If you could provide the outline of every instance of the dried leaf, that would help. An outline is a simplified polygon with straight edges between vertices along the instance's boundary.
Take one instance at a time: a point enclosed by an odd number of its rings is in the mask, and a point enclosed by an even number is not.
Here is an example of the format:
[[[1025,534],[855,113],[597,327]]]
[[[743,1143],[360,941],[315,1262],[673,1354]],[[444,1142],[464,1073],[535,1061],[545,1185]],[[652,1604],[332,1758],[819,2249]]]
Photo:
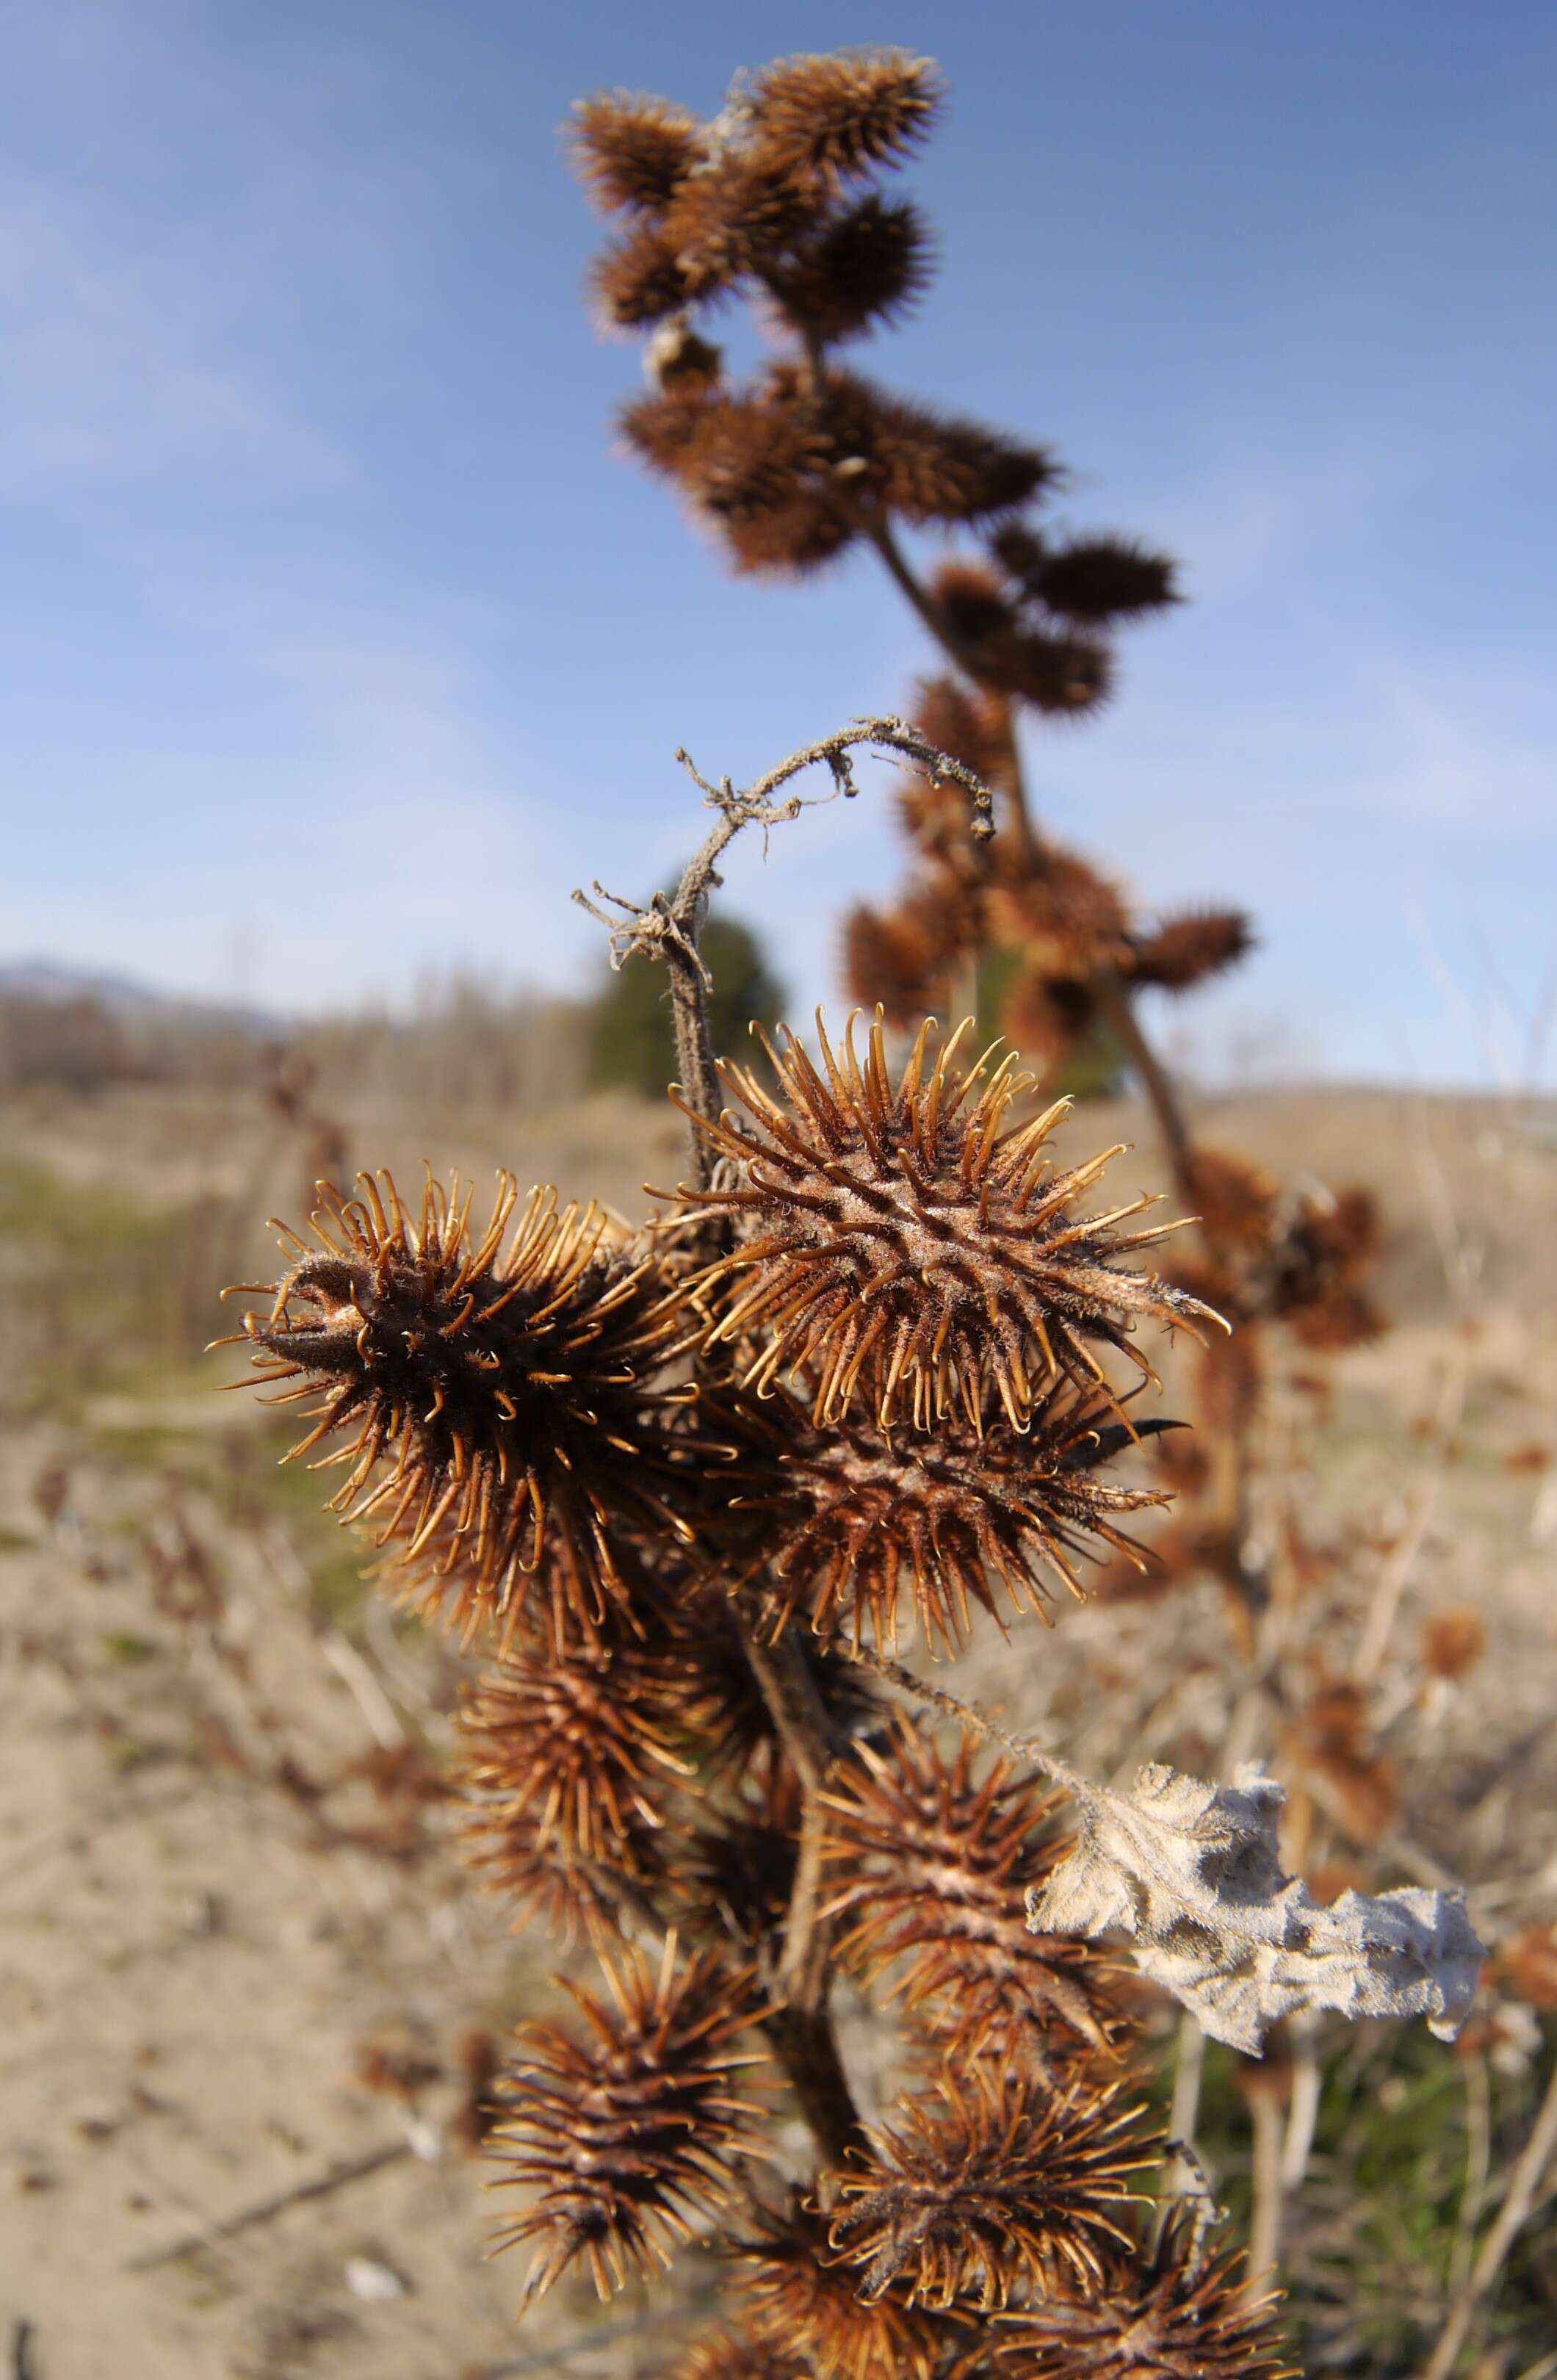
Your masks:
[[[1091,1937],[1112,1927],[1134,1937],[1136,1964],[1193,2012],[1210,2035],[1257,2057],[1270,2025],[1298,2010],[1330,2010],[1352,2017],[1424,2014],[1439,2038],[1454,2038],[1469,2009],[1484,1953],[1458,1896],[1410,1887],[1370,1897],[1347,1889],[1330,1908],[1315,1903],[1303,1881],[1282,1874],[1275,1834],[1285,1790],[1252,1763],[1239,1768],[1231,1786],[1217,1787],[1156,1764],[1142,1768],[1128,1796],[1067,1773],[1063,1780],[1078,1800],[1081,1820],[1076,1849],[1026,1900],[1030,1930]]]

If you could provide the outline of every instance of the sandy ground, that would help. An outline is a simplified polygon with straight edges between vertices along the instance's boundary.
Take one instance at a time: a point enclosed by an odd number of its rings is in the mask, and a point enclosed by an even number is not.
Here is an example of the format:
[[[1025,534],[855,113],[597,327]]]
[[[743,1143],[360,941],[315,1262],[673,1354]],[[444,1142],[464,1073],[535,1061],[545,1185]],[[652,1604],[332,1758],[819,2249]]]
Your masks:
[[[363,1603],[344,1546],[275,1483],[249,1400],[214,1397],[185,1352],[211,1327],[192,1310],[151,1363],[86,1361],[65,1272],[57,1309],[74,1316],[70,1379],[54,1381],[54,1311],[36,1283],[59,1253],[30,1224],[0,1240],[0,1282],[8,1281],[8,1423],[0,1448],[0,2348],[18,2380],[458,2380],[547,2368],[627,2374],[668,2361],[681,2315],[629,2300],[590,2322],[566,2295],[517,2332],[518,2260],[487,2261],[487,2170],[462,2147],[462,2045],[472,2032],[498,2033],[544,1991],[545,1949],[516,1949],[454,1860],[437,1780],[456,1671],[444,1648]],[[1426,1708],[1401,1656],[1394,1750],[1404,1807],[1394,1852],[1466,1876],[1488,1934],[1557,1908],[1549,1823],[1557,1757],[1550,1718],[1557,1685],[1557,1158],[1549,1122],[1498,1105],[1314,1093],[1230,1102],[1206,1135],[1291,1171],[1377,1183],[1393,1220],[1383,1288],[1399,1327],[1341,1363],[1333,1407],[1302,1439],[1310,1521],[1343,1552],[1331,1631],[1355,1627],[1388,1549],[1426,1502],[1403,1599],[1399,1643],[1414,1647],[1433,1611],[1472,1605],[1490,1628],[1490,1658]],[[7,1117],[7,1159],[88,1202],[113,1188],[149,1210],[189,1210],[190,1280],[211,1265],[262,1279],[254,1213],[296,1204],[297,1157],[240,1101],[121,1093],[91,1107],[42,1100]],[[1230,1706],[1214,1594],[1086,1612],[969,1660],[963,1680],[1024,1718],[1048,1714],[1083,1765],[1216,1748]],[[413,1174],[423,1153],[486,1173],[498,1160],[637,1212],[644,1175],[669,1185],[682,1160],[674,1120],[597,1100],[561,1123],[455,1114],[414,1124],[390,1111],[348,1119],[354,1148]],[[1447,1453],[1423,1439],[1447,1366],[1465,1365],[1464,1410]],[[1090,1141],[1129,1136],[1131,1116],[1093,1109],[1072,1130]]]

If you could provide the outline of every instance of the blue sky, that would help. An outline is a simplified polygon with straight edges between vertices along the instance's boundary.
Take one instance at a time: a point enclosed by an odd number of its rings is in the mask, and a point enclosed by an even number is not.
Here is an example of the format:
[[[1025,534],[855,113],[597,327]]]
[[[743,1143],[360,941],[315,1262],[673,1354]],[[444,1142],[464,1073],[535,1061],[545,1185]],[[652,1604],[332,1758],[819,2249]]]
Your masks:
[[[595,930],[566,899],[580,880],[647,890],[696,830],[673,749],[738,777],[863,710],[899,707],[927,657],[919,630],[863,557],[802,590],[729,581],[664,492],[608,452],[610,409],[638,383],[635,348],[596,337],[578,299],[597,227],[563,169],[556,130],[574,95],[625,83],[713,111],[732,67],[800,48],[889,40],[938,56],[951,89],[944,128],[904,177],[937,222],[943,272],[913,322],[870,353],[882,377],[1053,443],[1074,470],[1063,519],[1141,532],[1181,553],[1191,603],[1128,640],[1121,697],[1097,725],[1033,738],[1032,771],[1048,819],[1156,902],[1231,898],[1258,913],[1261,952],[1225,991],[1175,1013],[1201,1058],[1436,1080],[1517,1079],[1557,952],[1557,700],[1551,662],[1557,620],[1557,195],[1551,165],[1557,15],[1534,0],[1486,10],[1439,0],[1094,0],[1062,6],[497,5],[497,0],[6,2],[0,110],[1,956],[43,955],[285,1007],[411,993],[430,971],[573,986],[596,960]],[[731,903],[762,915],[798,1004],[830,990],[838,916],[851,896],[889,887],[899,868],[885,799],[824,812],[730,868]]]

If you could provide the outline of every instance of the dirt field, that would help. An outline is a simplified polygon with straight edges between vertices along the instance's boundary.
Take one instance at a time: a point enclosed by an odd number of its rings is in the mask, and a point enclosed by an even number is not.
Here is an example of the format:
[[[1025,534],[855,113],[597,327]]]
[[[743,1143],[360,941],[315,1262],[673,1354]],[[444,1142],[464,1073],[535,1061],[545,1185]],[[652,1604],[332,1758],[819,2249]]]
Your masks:
[[[91,1103],[39,1095],[0,1117],[0,1260],[6,1427],[0,1440],[0,2309],[13,2380],[465,2380],[547,2369],[630,2374],[670,2360],[678,2301],[590,2310],[563,2292],[517,2332],[518,2263],[487,2262],[487,2168],[465,2151],[471,2034],[495,2034],[547,1994],[545,1945],[516,1945],[453,1859],[438,1778],[457,1674],[451,1654],[364,1594],[353,1545],[312,1512],[313,1482],[273,1465],[282,1439],[247,1397],[213,1393],[237,1366],[196,1352],[217,1329],[216,1281],[267,1278],[263,1213],[299,1211],[304,1155],[248,1099],[118,1089]],[[1551,1817],[1557,1767],[1557,1135],[1551,1111],[1360,1093],[1267,1094],[1206,1118],[1206,1136],[1293,1172],[1373,1184],[1391,1219],[1382,1293],[1395,1328],[1341,1361],[1330,1404],[1288,1388],[1271,1419],[1302,1463],[1305,1524],[1334,1556],[1305,1627],[1306,1658],[1344,1658],[1388,1563],[1398,1565],[1402,1609],[1380,1684],[1400,1815],[1359,1857],[1380,1883],[1458,1876],[1489,1941],[1557,1912]],[[1460,2058],[1393,2032],[1357,2068],[1382,2115],[1367,2137],[1324,2127],[1288,2235],[1313,2368],[1391,2374],[1438,2317],[1434,2257],[1462,2271],[1479,2206],[1465,2178],[1483,2150],[1491,2185],[1534,2101],[1541,2044],[1506,2013]],[[1059,1730],[1068,1756],[1096,1773],[1145,1755],[1219,1765],[1241,1701],[1214,1590],[1174,1601],[1089,1609],[970,1657],[955,1684]],[[675,1117],[597,1099],[562,1120],[380,1111],[344,1118],[353,1155],[415,1179],[424,1156],[487,1180],[497,1162],[636,1213],[645,1177],[670,1187],[682,1160]],[[1512,2311],[1487,2325],[1483,2380],[1525,2373],[1557,2326],[1557,2273],[1537,2244],[1512,2273]],[[1459,1682],[1424,1681],[1417,1653],[1432,1615],[1470,1609],[1483,1619],[1488,1652]],[[1234,2204],[1249,2161],[1228,2064],[1210,2077],[1208,2149]],[[1068,1127],[1072,1147],[1140,1136],[1121,1182],[1151,1186],[1149,1137],[1127,1111],[1090,1107]],[[1390,2229],[1408,2159],[1425,2160],[1433,2237]],[[1376,2155],[1394,2164],[1362,2220],[1347,2194]],[[688,2303],[714,2286],[694,2258],[681,2277]],[[1359,2241],[1379,2269],[1374,2295],[1352,2273]]]

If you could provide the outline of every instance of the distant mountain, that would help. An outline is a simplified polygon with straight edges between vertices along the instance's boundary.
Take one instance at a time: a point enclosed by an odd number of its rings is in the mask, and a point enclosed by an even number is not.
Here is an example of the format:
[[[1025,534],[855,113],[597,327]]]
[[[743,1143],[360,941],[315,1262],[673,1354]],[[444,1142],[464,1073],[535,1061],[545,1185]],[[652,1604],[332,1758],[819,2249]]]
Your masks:
[[[286,1038],[290,1028],[286,1021],[268,1012],[245,1005],[203,1000],[163,991],[128,978],[66,965],[44,958],[31,957],[0,964],[0,996],[46,1002],[89,999],[127,1024],[162,1021],[200,1027],[235,1029],[260,1038]]]

